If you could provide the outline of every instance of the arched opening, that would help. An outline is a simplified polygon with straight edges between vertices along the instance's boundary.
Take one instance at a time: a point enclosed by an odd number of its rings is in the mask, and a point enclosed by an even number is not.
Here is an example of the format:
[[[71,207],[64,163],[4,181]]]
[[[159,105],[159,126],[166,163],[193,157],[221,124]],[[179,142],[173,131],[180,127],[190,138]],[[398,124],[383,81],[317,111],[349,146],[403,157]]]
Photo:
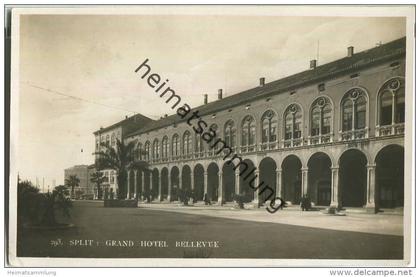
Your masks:
[[[244,196],[246,197],[246,201],[252,201],[254,198],[254,190],[251,186],[255,186],[255,177],[254,179],[255,173],[248,176],[247,176],[255,167],[254,163],[250,160],[247,159],[242,162],[248,166],[247,168],[245,165],[241,164],[239,168],[242,175],[240,175],[239,182],[239,193]]]
[[[151,176],[152,172],[148,170],[144,172],[145,177],[144,180],[144,190],[143,194],[145,198],[146,197],[150,195],[151,191]]]
[[[168,197],[168,170],[166,167],[161,170],[161,200],[166,200]]]
[[[137,181],[137,198],[141,199],[141,197],[143,194],[143,180],[144,172],[139,170],[138,172]]]
[[[189,166],[188,165],[184,165],[182,169],[182,179],[181,188],[186,190],[190,191],[192,190],[191,181],[191,170]]]
[[[403,207],[404,203],[404,147],[397,145],[390,145],[383,148],[378,154],[375,160],[376,164],[376,183],[378,187],[378,193],[377,197],[379,208],[388,208]]]
[[[160,198],[159,197],[159,173],[158,169],[155,168],[152,172],[152,181],[151,198],[152,200]]]
[[[204,198],[204,169],[202,165],[201,164],[197,164],[194,168],[194,192],[195,200],[198,201],[202,201]]]
[[[301,172],[302,164],[300,160],[297,156],[293,155],[288,155],[284,160],[282,164],[282,189],[283,197],[285,201],[289,201],[293,204],[299,204],[302,194],[302,176]]]
[[[339,193],[341,197],[343,207],[363,207],[366,202],[366,192],[367,170],[366,168],[367,160],[364,154],[360,150],[352,149],[348,150],[342,154],[339,160],[339,187],[340,185]]]
[[[207,192],[208,196],[211,201],[218,201],[218,197],[219,177],[219,169],[216,163],[212,163],[208,166],[207,173],[207,179],[208,177],[207,183],[208,189],[207,187]]]
[[[308,195],[311,201],[318,205],[322,206],[326,206],[330,205],[331,199],[331,161],[328,155],[319,151],[311,156],[308,162]]]
[[[264,181],[264,185],[260,187],[259,198],[260,196],[260,202],[262,203],[269,200],[273,199],[276,195],[276,189],[277,183],[276,178],[276,172],[277,166],[275,162],[272,158],[268,157],[265,157],[261,162],[259,166],[259,180],[260,184]],[[265,188],[270,186],[271,190],[267,188]]]
[[[223,194],[223,202],[231,202],[234,200],[235,190],[235,171],[234,166],[231,162],[230,164],[226,163],[223,165],[222,174]]]
[[[179,171],[178,167],[174,166],[176,167],[172,167],[170,176],[171,180],[171,190],[170,201],[176,201],[178,200],[179,188],[179,182],[180,184],[179,177]]]

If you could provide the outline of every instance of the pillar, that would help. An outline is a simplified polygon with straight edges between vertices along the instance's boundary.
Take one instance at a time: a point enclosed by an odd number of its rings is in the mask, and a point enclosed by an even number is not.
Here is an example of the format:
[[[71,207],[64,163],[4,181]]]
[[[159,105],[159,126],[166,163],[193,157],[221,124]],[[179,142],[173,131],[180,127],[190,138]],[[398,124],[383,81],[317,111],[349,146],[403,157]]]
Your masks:
[[[223,203],[223,174],[220,169],[218,176],[219,180],[218,184],[219,182],[218,186],[219,184],[218,191],[218,204],[222,205]]]
[[[276,197],[281,197],[282,195],[282,169],[277,169],[276,172],[276,182],[277,180],[276,186],[277,184],[276,191]]]
[[[376,166],[375,164],[369,164],[366,166],[367,170],[367,184],[366,203],[365,208],[369,210],[367,211],[375,212],[375,194],[376,180],[375,176]]]
[[[209,198],[211,197],[208,191],[208,175],[206,167],[204,170],[204,193],[205,195],[206,193]]]
[[[183,169],[182,171],[183,168],[181,167],[179,171],[179,175],[178,176],[179,180],[179,184],[178,188],[181,189],[182,189],[183,185],[183,177],[182,173]]]
[[[169,169],[168,170],[168,194],[167,199],[169,203],[171,200],[172,187],[171,180],[171,175]]]
[[[137,178],[138,171],[136,170],[134,170],[134,196],[132,196],[136,199],[138,199],[137,190],[138,185]]]
[[[339,167],[333,167],[332,165],[331,170],[331,196],[330,207],[331,209],[335,209],[340,208],[339,201],[339,191],[338,187],[339,183]]]
[[[305,167],[301,169],[302,177],[302,197],[306,194],[308,193],[308,169],[309,168]]]
[[[235,171],[235,194],[238,195],[240,194],[240,175],[239,166]]]
[[[257,207],[259,207],[260,202],[259,195],[260,189],[258,188],[254,190],[254,198],[253,203],[256,204]],[[254,172],[256,178],[255,178],[253,186],[256,187],[260,185],[259,169],[256,169]]]
[[[162,179],[161,172],[159,172],[158,177],[158,200],[161,201],[162,201]]]
[[[152,191],[153,185],[152,180],[153,182],[153,176],[152,171],[150,171],[149,176],[149,189],[150,201],[154,200],[153,199]]]
[[[130,199],[130,184],[131,170],[128,170],[127,173],[127,195],[126,199]]]
[[[144,200],[145,192],[145,172],[143,171],[141,171],[142,187],[142,200]]]
[[[194,190],[195,188],[195,184],[194,171],[194,167],[190,167],[190,178],[191,190]]]

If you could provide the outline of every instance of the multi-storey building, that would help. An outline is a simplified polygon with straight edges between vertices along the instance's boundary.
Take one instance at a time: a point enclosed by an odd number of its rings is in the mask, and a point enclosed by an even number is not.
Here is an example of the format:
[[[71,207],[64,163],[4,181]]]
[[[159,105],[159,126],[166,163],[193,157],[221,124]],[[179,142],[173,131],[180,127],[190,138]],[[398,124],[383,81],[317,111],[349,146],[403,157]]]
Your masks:
[[[103,149],[102,145],[104,144],[116,147],[117,140],[122,141],[125,136],[130,133],[138,129],[143,127],[147,124],[153,120],[145,116],[138,114],[127,118],[105,128],[102,127],[98,130],[93,133],[95,136],[95,152],[99,152]],[[106,190],[115,192],[118,186],[117,181],[115,170],[110,169],[108,170],[102,170],[105,180],[102,185],[102,191]]]
[[[76,195],[80,194],[80,196],[83,195],[93,195],[93,187],[90,181],[89,174],[90,169],[88,168],[91,166],[85,165],[76,165],[71,167],[64,170],[64,179],[65,177],[64,184],[66,179],[67,179],[72,175],[76,175],[79,180],[79,186],[75,188]]]
[[[267,84],[262,77],[257,87],[223,98],[221,89],[217,101],[207,103],[207,95],[204,104],[193,109],[200,112],[201,117],[214,132],[227,143],[242,160],[231,164],[225,157],[226,149],[211,148],[203,138],[177,114],[149,122],[137,130],[123,136],[125,141],[137,141],[138,148],[142,150],[137,158],[149,161],[151,170],[144,172],[130,170],[127,185],[127,197],[132,198],[150,192],[155,201],[173,201],[179,188],[193,189],[199,201],[206,194],[213,202],[224,203],[233,201],[235,194],[246,194],[258,205],[268,198],[280,197],[296,205],[306,193],[315,205],[335,207],[358,207],[373,211],[383,208],[402,207],[404,202],[405,65],[405,37],[356,54],[353,47],[348,47],[347,52],[341,59],[319,66],[312,60],[308,70]],[[256,183],[263,181],[274,191],[274,195],[267,195],[267,191],[254,190],[241,172],[246,167],[255,169]]]

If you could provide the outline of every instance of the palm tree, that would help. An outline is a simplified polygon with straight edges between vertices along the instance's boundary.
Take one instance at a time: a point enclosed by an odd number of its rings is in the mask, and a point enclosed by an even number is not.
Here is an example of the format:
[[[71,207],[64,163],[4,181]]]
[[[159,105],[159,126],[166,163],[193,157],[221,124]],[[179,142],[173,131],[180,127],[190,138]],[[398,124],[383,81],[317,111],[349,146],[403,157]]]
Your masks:
[[[76,175],[71,175],[65,180],[65,184],[67,187],[71,187],[71,197],[74,198],[74,188],[79,186],[80,180]]]
[[[107,144],[101,143],[101,146],[105,149],[99,152],[95,152],[94,155],[97,155],[96,165],[99,170],[110,169],[115,170],[117,175],[118,191],[118,199],[124,199],[126,194],[127,174],[127,170],[136,169],[144,171],[148,171],[149,166],[147,162],[139,160],[135,161],[135,149],[136,141],[131,141],[126,144],[118,139],[116,141],[116,147],[111,146]]]
[[[101,191],[101,186],[104,181],[105,183],[106,178],[104,175],[101,171],[98,170],[94,172],[91,175],[90,181],[96,184],[97,188],[97,193],[98,199],[100,199],[102,194]]]

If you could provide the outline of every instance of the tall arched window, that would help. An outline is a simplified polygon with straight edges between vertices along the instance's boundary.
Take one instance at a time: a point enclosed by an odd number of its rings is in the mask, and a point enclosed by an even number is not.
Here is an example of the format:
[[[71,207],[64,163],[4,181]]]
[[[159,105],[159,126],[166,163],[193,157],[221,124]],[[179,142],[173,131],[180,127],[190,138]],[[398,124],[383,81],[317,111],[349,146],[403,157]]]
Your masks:
[[[111,146],[115,146],[115,142],[116,144],[115,139],[115,133],[112,133],[111,140]]]
[[[287,140],[294,139],[298,139],[302,137],[302,116],[303,118],[302,112],[300,106],[296,104],[291,104],[293,105],[288,106],[285,112],[285,130],[284,139]]]
[[[230,121],[226,122],[224,130],[224,140],[227,145],[232,148],[235,147],[236,135],[236,129],[232,120],[228,120]]]
[[[262,124],[262,143],[273,142],[277,141],[277,115],[271,110],[267,110],[263,115],[261,120]]]
[[[385,83],[380,90],[379,95],[379,125],[382,126],[391,125],[399,123],[403,123],[405,120],[405,88],[403,80],[400,78],[393,78]]]
[[[167,157],[168,159],[168,146],[169,148],[168,137],[166,136],[164,136],[162,140],[162,158],[166,159]]]
[[[160,147],[159,142],[156,138],[153,143],[153,159],[158,159],[160,155]]]
[[[347,131],[364,129],[366,126],[366,114],[367,100],[365,92],[359,88],[354,88],[346,93],[343,98],[341,106],[342,112],[342,131]]]
[[[325,97],[321,97],[316,100],[312,105],[311,112],[311,136],[315,136],[324,135],[330,134],[332,129],[331,124],[332,108],[329,99]]]
[[[213,154],[213,150],[216,151],[218,150],[218,144],[215,145],[214,150],[212,147],[217,139],[218,133],[218,128],[217,124],[212,124],[209,128],[209,132],[214,132],[215,134],[214,138],[208,145],[210,152],[209,154],[211,155]]]
[[[110,137],[108,134],[106,137],[106,145],[109,146],[110,144]]]
[[[172,157],[178,157],[180,154],[180,144],[179,137],[176,133],[174,136],[173,134],[172,141]]]
[[[145,158],[145,160],[150,160],[150,143],[148,140],[145,144],[144,154]]]
[[[137,156],[138,160],[141,160],[143,155],[142,154],[142,143],[138,143],[137,148]]]
[[[255,144],[256,140],[256,123],[253,117],[249,115],[244,118],[244,119],[242,123],[242,132],[241,145],[244,146],[251,146]]]
[[[192,149],[192,138],[189,131],[186,131],[183,136],[183,145],[182,152],[183,150],[183,155],[187,155],[191,153]]]
[[[196,134],[195,139],[195,152],[198,153],[203,153],[204,151],[204,146],[203,141],[200,134]]]

